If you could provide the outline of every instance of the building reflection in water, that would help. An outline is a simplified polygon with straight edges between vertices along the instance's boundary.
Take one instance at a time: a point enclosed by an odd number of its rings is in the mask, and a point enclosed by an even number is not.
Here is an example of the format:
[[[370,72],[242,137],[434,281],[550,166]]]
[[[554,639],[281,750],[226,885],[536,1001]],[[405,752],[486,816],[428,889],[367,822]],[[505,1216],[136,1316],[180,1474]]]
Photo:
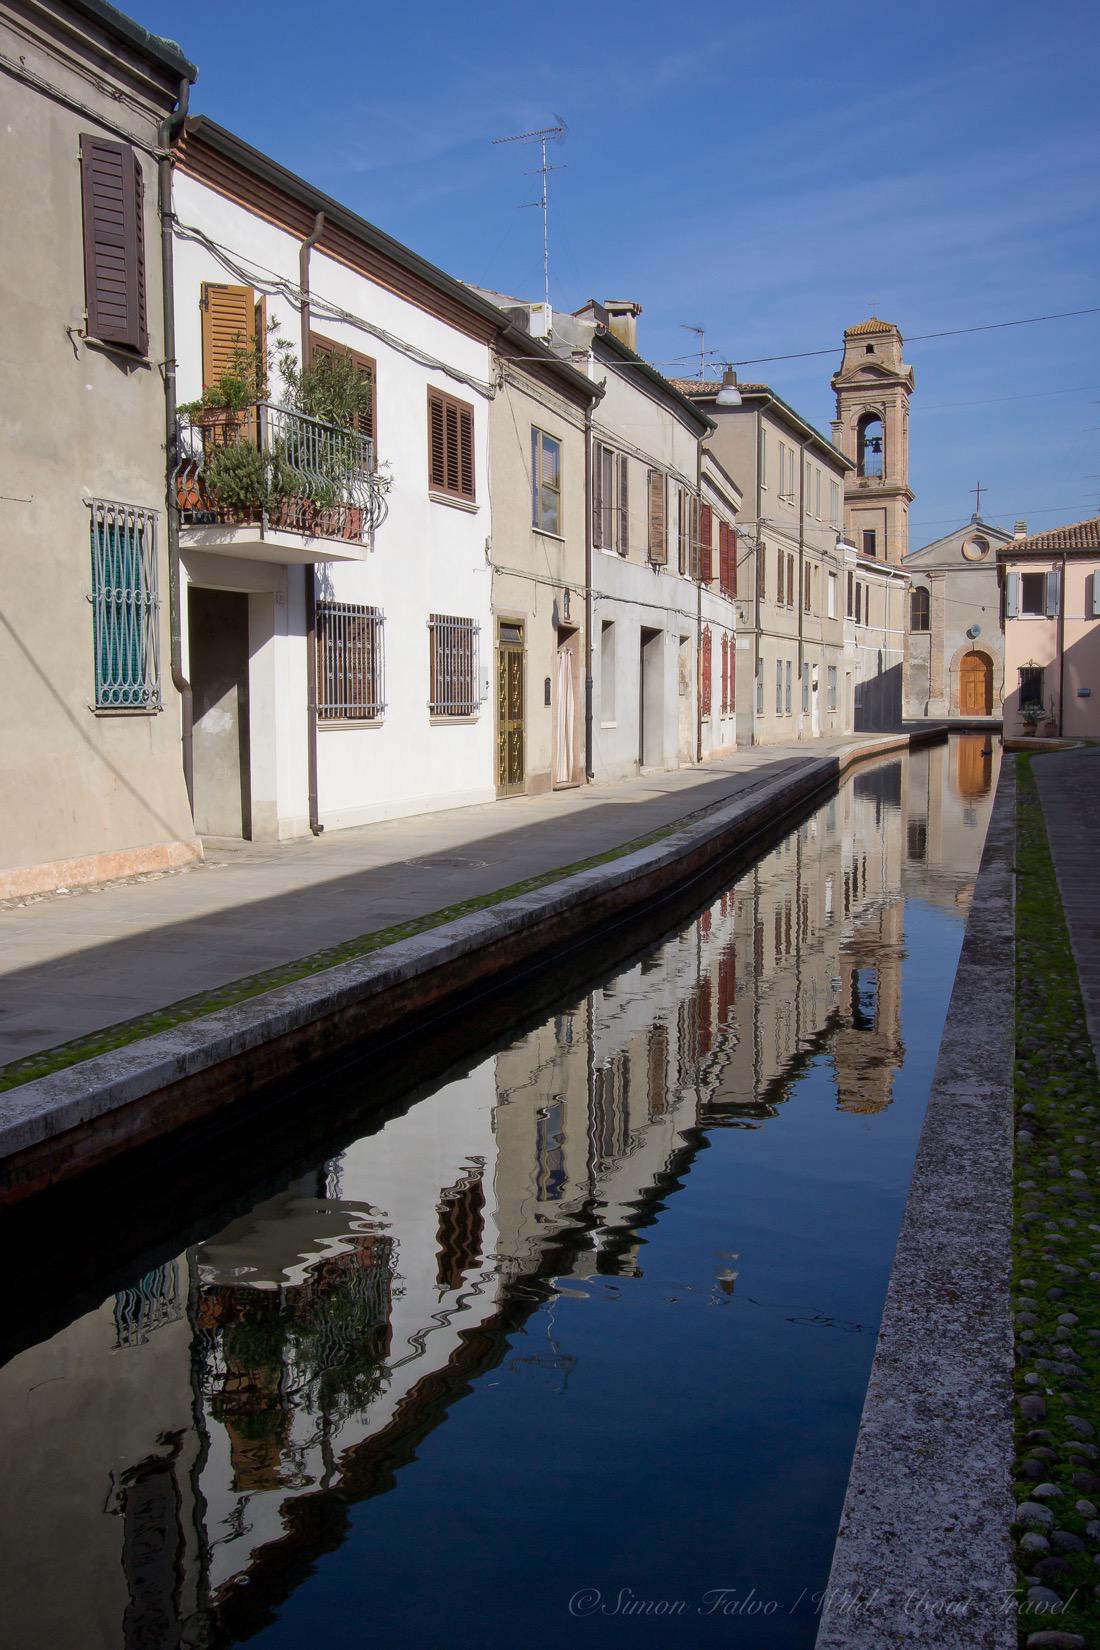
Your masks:
[[[346,1535],[352,1503],[385,1490],[472,1380],[500,1360],[528,1315],[575,1279],[640,1271],[645,1228],[687,1172],[706,1130],[760,1127],[777,1113],[810,1061],[829,1064],[839,1111],[872,1115],[891,1105],[893,1077],[904,1056],[901,1019],[905,897],[956,910],[971,898],[998,762],[978,734],[863,770],[701,914],[614,976],[323,1164],[0,1370],[0,1417],[6,1460],[0,1515],[9,1560],[5,1628],[18,1645],[155,1647],[228,1643],[252,1633]],[[552,1340],[538,1358],[562,1381],[570,1363]],[[69,1579],[59,1588],[52,1569],[63,1553]],[[32,1457],[19,1445],[32,1432],[40,1446]],[[725,1268],[718,1284],[731,1292],[737,1273]]]

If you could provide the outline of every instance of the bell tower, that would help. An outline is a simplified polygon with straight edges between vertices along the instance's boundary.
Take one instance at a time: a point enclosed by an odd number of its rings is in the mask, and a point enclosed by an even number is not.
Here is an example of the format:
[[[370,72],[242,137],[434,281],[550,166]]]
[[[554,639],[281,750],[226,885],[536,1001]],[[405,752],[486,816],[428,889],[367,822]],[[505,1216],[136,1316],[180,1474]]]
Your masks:
[[[836,397],[837,414],[832,429],[834,443],[856,466],[845,482],[845,530],[857,550],[898,566],[908,549],[908,511],[914,495],[909,486],[909,399],[914,387],[913,369],[902,361],[903,336],[894,324],[873,317],[845,330],[843,362],[831,381]]]

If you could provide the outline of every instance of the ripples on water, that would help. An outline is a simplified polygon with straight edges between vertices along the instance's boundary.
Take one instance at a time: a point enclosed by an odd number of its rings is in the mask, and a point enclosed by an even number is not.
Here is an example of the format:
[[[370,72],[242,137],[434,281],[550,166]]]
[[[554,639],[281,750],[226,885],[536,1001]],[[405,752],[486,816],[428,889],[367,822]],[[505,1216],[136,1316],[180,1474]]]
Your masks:
[[[558,1009],[231,1221],[142,1275],[0,1370],[0,1525],[5,1555],[2,1642],[18,1647],[319,1646],[811,1646],[915,1146],[991,801],[994,763],[976,735],[862,770],[729,889],[608,979],[582,980]]]

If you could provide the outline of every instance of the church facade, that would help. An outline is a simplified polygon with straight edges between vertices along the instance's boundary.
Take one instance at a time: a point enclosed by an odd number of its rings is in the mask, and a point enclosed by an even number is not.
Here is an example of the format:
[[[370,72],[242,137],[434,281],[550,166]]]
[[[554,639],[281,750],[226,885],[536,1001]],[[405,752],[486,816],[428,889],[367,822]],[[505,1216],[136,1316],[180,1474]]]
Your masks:
[[[908,655],[904,713],[908,719],[1000,717],[1004,690],[1004,640],[1001,622],[997,564],[997,551],[1013,541],[1013,534],[983,521],[974,513],[969,521],[941,538],[906,555],[904,564],[910,575]]]

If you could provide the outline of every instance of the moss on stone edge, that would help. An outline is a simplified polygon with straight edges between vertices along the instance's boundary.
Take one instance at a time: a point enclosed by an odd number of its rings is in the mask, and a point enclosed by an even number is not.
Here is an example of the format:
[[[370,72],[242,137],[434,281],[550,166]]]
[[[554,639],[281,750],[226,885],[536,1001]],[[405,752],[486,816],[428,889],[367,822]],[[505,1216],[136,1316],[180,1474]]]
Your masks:
[[[735,798],[726,798],[723,802],[710,804],[642,837],[636,838],[600,855],[557,868],[489,893],[444,907],[404,923],[366,933],[282,965],[229,982],[222,987],[176,1001],[150,1013],[119,1022],[0,1067],[0,1094],[78,1063],[337,966],[469,914],[541,888],[569,876],[615,860],[649,846],[687,827]]]
[[[1079,1634],[1086,1645],[1100,1642],[1100,1422],[1100,1203],[1096,1175],[1100,1151],[1100,1111],[1094,1055],[1086,1028],[1079,982],[1029,755],[1018,758],[1017,842],[1015,1115],[1016,1119],[1014,1271],[1016,1326],[1016,1501],[1047,1509],[1050,1521],[1030,1511],[1016,1525],[1021,1641],[1043,1629]],[[1036,1583],[1058,1595],[1065,1608],[1046,1615],[1027,1603]]]

